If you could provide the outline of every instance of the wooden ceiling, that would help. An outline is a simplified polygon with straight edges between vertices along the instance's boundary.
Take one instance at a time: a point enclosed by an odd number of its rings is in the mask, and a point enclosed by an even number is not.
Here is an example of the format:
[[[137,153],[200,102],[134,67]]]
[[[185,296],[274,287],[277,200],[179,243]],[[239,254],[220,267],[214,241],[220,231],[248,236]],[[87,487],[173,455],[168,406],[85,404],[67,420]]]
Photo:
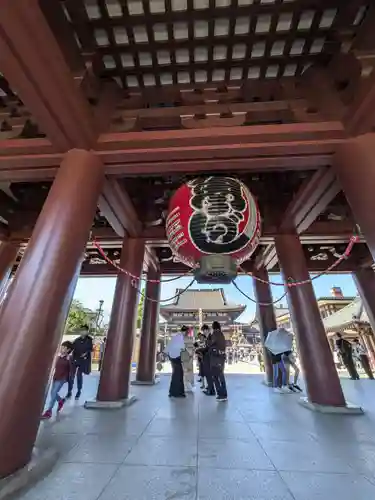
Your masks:
[[[22,241],[27,241],[65,151],[75,147],[91,148],[103,161],[107,178],[93,230],[112,248],[126,234],[144,237],[159,252],[165,252],[164,220],[170,196],[179,185],[192,176],[224,173],[240,177],[250,188],[258,200],[263,218],[263,238],[255,258],[271,246],[273,236],[282,226],[294,225],[305,245],[316,245],[320,240],[333,245],[345,241],[355,225],[350,210],[330,169],[337,146],[351,135],[374,130],[375,102],[373,74],[375,48],[371,28],[375,10],[371,0],[40,0],[34,4],[7,2],[11,24],[1,20],[0,44],[11,56],[0,58],[0,100],[0,231]],[[22,62],[16,72],[9,62],[13,53]],[[269,262],[269,270],[278,269],[274,256]],[[64,55],[57,62],[51,57],[59,51]],[[42,9],[37,16],[26,15],[36,8]],[[23,34],[22,27],[26,21],[31,24]],[[23,54],[28,45],[29,59]]]
[[[95,70],[99,76],[113,77],[125,88],[131,89],[173,85],[179,85],[183,87],[210,82],[236,85],[245,80],[268,79],[300,75],[313,63],[348,48],[365,14],[369,0],[352,2],[351,8],[342,0],[136,0],[126,1],[114,0],[62,0],[66,17],[73,27],[81,52],[88,55],[96,51]]]

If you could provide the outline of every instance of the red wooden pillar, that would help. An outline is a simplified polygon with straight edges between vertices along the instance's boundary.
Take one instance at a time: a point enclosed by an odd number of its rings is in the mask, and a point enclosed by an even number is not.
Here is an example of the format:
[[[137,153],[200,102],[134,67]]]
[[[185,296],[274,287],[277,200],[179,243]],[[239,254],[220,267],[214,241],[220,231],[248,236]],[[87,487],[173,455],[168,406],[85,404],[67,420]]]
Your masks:
[[[49,375],[53,358],[59,343],[70,301],[73,287],[95,213],[104,178],[104,169],[100,160],[89,151],[73,150],[67,154],[58,171],[8,295],[4,301],[0,316],[0,364],[1,368],[0,387],[0,478],[13,473],[27,464],[30,458],[38,429]]]
[[[160,280],[160,271],[156,271],[153,267],[150,267],[147,276],[148,280],[145,289],[145,296],[144,307],[141,331],[140,347],[135,384],[154,384],[155,376],[155,366],[156,348],[156,328],[158,324],[158,317],[159,313],[158,306],[160,290],[160,283],[155,283],[154,281]]]
[[[93,408],[122,406],[129,403],[129,388],[131,373],[131,364],[136,324],[136,314],[139,297],[139,280],[135,280],[125,273],[120,273],[117,279],[114,300],[112,308],[104,358],[102,366],[96,402],[87,402],[86,407]],[[120,262],[120,266],[136,277],[141,277],[145,246],[143,239],[124,238]]]
[[[152,297],[153,299],[152,305],[150,325],[150,343],[148,357],[148,369],[152,382],[155,383],[156,354],[157,348],[157,339],[159,323],[160,301],[161,283],[159,282],[155,284]],[[158,276],[159,280],[161,276],[159,271]]]
[[[271,359],[268,351],[263,346],[269,332],[275,330],[277,327],[274,309],[272,302],[273,300],[270,286],[267,282],[269,281],[269,276],[266,268],[262,266],[260,269],[256,269],[253,273],[254,276],[253,281],[255,295],[257,302],[257,315],[259,323],[261,339],[263,347],[263,353],[265,366],[267,386],[268,385],[272,386],[273,382],[273,371]],[[263,281],[259,281],[260,278]]]
[[[368,351],[375,368],[375,352],[374,345],[375,323],[375,272],[370,268],[358,268],[352,275],[366,311],[368,316],[372,331],[371,337],[366,335],[364,337]]]
[[[318,307],[312,284],[311,283],[300,286],[288,287],[288,301],[294,330],[298,344],[299,354],[303,368],[307,391],[308,401],[315,405],[320,405],[342,407],[346,405],[342,390]],[[283,274],[285,280],[303,281],[309,279],[309,275],[305,256],[298,235],[294,234],[281,234],[275,238],[276,251]]]
[[[352,275],[358,291],[362,300],[364,306],[366,310],[373,332],[375,332],[375,272],[370,268],[358,268]]]
[[[375,261],[375,198],[374,194],[375,176],[375,133],[371,133],[348,139],[340,145],[334,159],[334,167],[338,178],[345,195],[350,206],[357,224],[360,226],[361,231],[366,239],[367,244],[372,255]]]
[[[359,333],[359,337],[362,341],[367,351],[370,362],[371,365],[374,370],[375,367],[375,354],[374,347],[371,341],[371,337],[368,334],[364,333]]]

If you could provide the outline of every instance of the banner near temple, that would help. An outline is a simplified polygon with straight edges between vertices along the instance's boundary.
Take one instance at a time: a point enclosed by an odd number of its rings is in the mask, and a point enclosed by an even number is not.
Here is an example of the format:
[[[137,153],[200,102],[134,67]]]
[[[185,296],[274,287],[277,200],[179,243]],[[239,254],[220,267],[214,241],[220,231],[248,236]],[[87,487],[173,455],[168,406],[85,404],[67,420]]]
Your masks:
[[[183,185],[175,192],[170,201],[168,214],[166,222],[166,233],[172,251],[178,259],[196,270],[197,281],[201,283],[226,283],[232,281],[237,274],[237,266],[250,257],[258,245],[260,236],[260,216],[257,204],[253,196],[245,184],[235,178],[221,176],[195,179]]]

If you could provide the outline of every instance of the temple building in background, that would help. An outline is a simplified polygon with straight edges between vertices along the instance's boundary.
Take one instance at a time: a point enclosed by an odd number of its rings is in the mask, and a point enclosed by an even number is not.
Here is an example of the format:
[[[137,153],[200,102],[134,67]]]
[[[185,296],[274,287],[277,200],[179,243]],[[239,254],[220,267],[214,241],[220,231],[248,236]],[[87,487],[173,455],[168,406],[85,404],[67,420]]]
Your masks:
[[[159,323],[159,332],[167,336],[179,330],[183,324],[184,325],[198,329],[205,323],[211,325],[213,321],[217,321],[221,324],[223,332],[227,341],[228,345],[254,343],[260,341],[259,335],[259,331],[247,324],[236,321],[246,309],[245,305],[231,303],[226,297],[223,288],[216,288],[214,289],[190,289],[178,296],[174,303],[160,307],[160,314],[166,323]],[[182,291],[177,289],[176,295]]]
[[[322,319],[326,318],[336,313],[336,312],[352,303],[356,299],[353,296],[345,297],[342,292],[341,288],[337,287],[331,287],[331,296],[321,297],[317,299],[318,306]],[[292,330],[292,324],[289,309],[281,304],[280,306],[275,308],[275,313],[277,326]]]

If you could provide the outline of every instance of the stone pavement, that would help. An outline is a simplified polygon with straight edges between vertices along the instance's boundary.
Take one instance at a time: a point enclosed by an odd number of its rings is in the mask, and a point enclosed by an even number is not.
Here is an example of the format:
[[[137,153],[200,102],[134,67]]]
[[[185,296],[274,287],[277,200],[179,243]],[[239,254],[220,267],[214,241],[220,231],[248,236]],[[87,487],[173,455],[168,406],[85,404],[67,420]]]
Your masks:
[[[218,500],[375,500],[375,383],[365,379],[357,382],[344,379],[343,384],[348,398],[351,402],[362,405],[367,413],[363,416],[340,416],[315,414],[298,405],[298,395],[277,395],[261,383],[262,375],[228,374],[229,401],[221,404],[199,392],[183,400],[170,400],[167,396],[169,377],[162,374],[160,384],[154,387],[133,387],[139,399],[132,407],[114,411],[85,410],[80,403],[70,402],[58,420],[42,424],[38,442],[41,447],[55,446],[61,452],[61,459],[50,475],[17,498],[24,500],[175,500],[181,499]],[[85,395],[88,399],[95,394],[97,376],[93,375],[86,379]]]

